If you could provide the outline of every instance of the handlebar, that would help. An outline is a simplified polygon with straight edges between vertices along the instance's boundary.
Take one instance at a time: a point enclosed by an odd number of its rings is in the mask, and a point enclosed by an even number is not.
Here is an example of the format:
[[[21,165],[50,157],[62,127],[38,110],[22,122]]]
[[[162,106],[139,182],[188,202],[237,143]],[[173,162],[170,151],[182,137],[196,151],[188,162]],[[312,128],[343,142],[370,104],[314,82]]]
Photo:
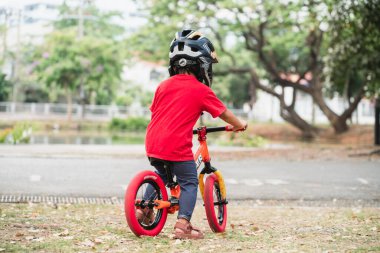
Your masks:
[[[214,132],[227,131],[231,131],[233,130],[228,127],[228,126],[225,126],[221,127],[207,127],[206,129],[206,133]],[[197,134],[198,133],[198,129],[194,129],[193,132],[193,134]]]

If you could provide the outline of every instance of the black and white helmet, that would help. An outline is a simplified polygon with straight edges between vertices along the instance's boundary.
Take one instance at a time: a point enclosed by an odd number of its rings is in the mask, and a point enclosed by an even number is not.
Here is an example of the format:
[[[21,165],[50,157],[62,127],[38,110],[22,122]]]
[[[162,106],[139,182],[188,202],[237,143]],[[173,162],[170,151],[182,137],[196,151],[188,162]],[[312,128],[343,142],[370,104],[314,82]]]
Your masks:
[[[210,40],[203,36],[200,32],[192,30],[184,30],[176,33],[175,37],[171,43],[170,48],[169,56],[170,60],[169,72],[170,76],[178,74],[178,69],[190,67],[196,69],[195,73],[198,80],[203,83],[210,87],[212,83],[212,63],[216,63],[218,62],[216,53],[213,45]]]

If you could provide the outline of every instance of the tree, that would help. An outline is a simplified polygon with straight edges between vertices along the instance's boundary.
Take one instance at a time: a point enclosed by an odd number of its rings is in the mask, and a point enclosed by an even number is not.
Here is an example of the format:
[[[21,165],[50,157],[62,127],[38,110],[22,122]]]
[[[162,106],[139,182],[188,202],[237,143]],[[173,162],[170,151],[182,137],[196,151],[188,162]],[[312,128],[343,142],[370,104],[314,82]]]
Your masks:
[[[334,80],[334,70],[325,74],[326,59],[332,46],[336,46],[340,42],[330,39],[334,26],[330,23],[340,23],[341,19],[333,19],[337,14],[333,12],[334,6],[331,1],[243,1],[236,2],[207,0],[201,1],[148,1],[146,5],[150,13],[150,19],[147,26],[131,40],[139,43],[138,47],[143,50],[143,56],[149,53],[163,57],[167,50],[166,46],[174,31],[190,27],[196,27],[213,34],[220,50],[229,59],[227,64],[222,68],[218,68],[216,72],[220,74],[246,74],[250,75],[248,92],[253,102],[256,89],[260,89],[276,97],[280,102],[281,116],[288,122],[300,129],[306,137],[315,137],[318,133],[318,128],[300,117],[295,108],[298,92],[309,94],[317,105],[329,120],[336,133],[342,133],[348,129],[347,121],[350,117],[368,88],[368,82],[361,82],[350,95],[349,104],[345,110],[339,114],[331,109],[326,102],[324,97],[328,82],[325,80]],[[285,101],[284,91],[287,87],[293,90],[293,98],[289,105]],[[240,48],[237,54],[231,52],[232,47],[226,43],[228,38],[235,38],[234,48]],[[379,41],[378,37],[362,43],[373,47]],[[244,65],[240,60],[241,55],[250,57],[250,62]],[[264,83],[263,79],[270,80],[268,85]],[[360,5],[367,4],[363,1],[358,1]],[[161,42],[152,44],[153,39]],[[297,77],[293,79],[289,78],[290,74]],[[352,32],[349,36],[357,36]],[[337,86],[334,82],[331,86]]]
[[[246,92],[249,90],[249,75],[243,74],[240,75],[216,76],[214,81],[212,81],[216,84],[212,86],[213,90],[215,91],[219,98],[226,102],[229,107],[237,108],[241,108],[246,102],[251,100],[250,93]],[[255,101],[256,97],[252,97]],[[253,105],[256,102],[252,101]]]
[[[2,53],[0,60],[0,62],[1,66],[4,62],[8,51],[7,44],[8,24],[10,18],[12,14],[11,10],[10,10],[6,8],[0,8],[0,30],[2,45],[1,49]]]
[[[113,42],[107,39],[88,37],[78,40],[74,31],[67,32],[54,32],[47,37],[45,43],[36,51],[35,66],[34,70],[37,74],[39,79],[44,82],[51,89],[64,89],[67,97],[68,111],[68,118],[71,119],[72,93],[80,89],[80,83],[85,83],[86,94],[94,94],[95,98],[97,92],[103,92],[107,89],[111,93],[115,90],[115,86],[119,82],[123,64],[121,56],[118,51]]]
[[[366,97],[379,97],[380,93],[380,20],[378,13],[380,6],[380,1],[368,0],[370,1],[341,1],[334,5],[329,6],[332,14],[329,24],[333,32],[330,35],[330,49],[326,66],[331,85],[330,92],[337,92],[342,95],[347,97],[348,103],[351,103],[351,98],[360,88],[363,82],[367,83]]]
[[[73,97],[78,99],[82,103],[83,115],[85,103],[100,104],[109,104],[113,100],[115,92],[120,81],[122,72],[124,51],[120,40],[124,33],[124,28],[120,25],[114,23],[113,19],[118,17],[121,18],[121,14],[116,12],[102,12],[96,8],[92,1],[82,1],[78,6],[74,7],[67,5],[65,1],[59,9],[59,19],[53,22],[54,28],[54,32],[47,35],[44,44],[36,48],[32,57],[30,57],[34,71],[37,75],[39,80],[45,83],[51,90],[58,89],[64,89],[66,94],[68,107],[68,118],[71,118],[72,105]]]
[[[120,38],[124,36],[125,28],[119,24],[114,22],[115,19],[122,19],[122,13],[115,11],[102,12],[90,1],[86,3],[80,3],[80,5],[75,7],[69,6],[65,1],[59,8],[59,19],[53,23],[55,30],[59,30],[62,31],[66,29],[71,29],[73,28],[78,29],[78,34],[83,32],[82,36],[89,36],[105,38],[111,39],[115,41],[120,40]]]
[[[12,85],[10,81],[6,80],[6,75],[1,73],[0,74],[0,102],[2,101],[6,101],[10,98],[9,97],[11,91],[11,87]]]

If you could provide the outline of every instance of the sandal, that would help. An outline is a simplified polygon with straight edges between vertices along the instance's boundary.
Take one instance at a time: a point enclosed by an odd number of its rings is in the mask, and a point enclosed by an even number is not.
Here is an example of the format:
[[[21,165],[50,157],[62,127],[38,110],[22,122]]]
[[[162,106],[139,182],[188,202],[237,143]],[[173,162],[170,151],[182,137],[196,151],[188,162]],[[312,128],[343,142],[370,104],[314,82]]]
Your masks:
[[[174,227],[175,230],[174,235],[174,239],[203,239],[204,237],[204,235],[202,231],[198,228],[192,226],[191,223],[186,224],[180,223],[182,222],[177,221]]]
[[[149,225],[154,222],[155,218],[154,212],[153,209],[149,209],[150,208],[146,209],[137,209],[136,212],[136,217],[139,222],[144,224]]]

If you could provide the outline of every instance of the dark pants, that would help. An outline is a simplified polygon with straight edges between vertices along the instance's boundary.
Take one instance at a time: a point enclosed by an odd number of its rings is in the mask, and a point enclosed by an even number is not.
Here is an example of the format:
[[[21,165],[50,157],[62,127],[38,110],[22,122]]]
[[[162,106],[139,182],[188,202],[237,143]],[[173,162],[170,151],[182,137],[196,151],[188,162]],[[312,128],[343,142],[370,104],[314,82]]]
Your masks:
[[[177,182],[180,186],[181,192],[179,200],[180,209],[177,218],[183,218],[190,221],[195,206],[197,195],[198,179],[197,174],[196,163],[192,160],[190,161],[176,162],[172,162],[172,172],[176,177]],[[155,165],[156,173],[161,177],[165,184],[167,183],[166,173],[163,164]],[[153,190],[150,186],[147,190],[145,196],[149,196]]]

